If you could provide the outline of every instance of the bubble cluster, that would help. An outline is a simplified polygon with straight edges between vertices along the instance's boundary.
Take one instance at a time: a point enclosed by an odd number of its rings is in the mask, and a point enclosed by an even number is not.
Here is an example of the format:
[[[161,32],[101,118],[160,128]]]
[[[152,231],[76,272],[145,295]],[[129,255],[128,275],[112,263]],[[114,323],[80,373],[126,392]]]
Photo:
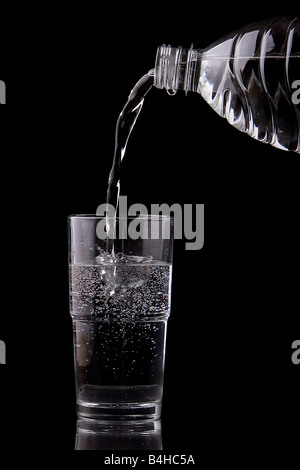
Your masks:
[[[104,401],[104,395],[106,400],[124,402],[143,396],[145,401],[157,400],[161,397],[163,378],[166,318],[155,321],[129,321],[123,322],[74,320],[74,334],[76,375],[81,399],[89,401],[93,400]]]
[[[73,318],[74,332],[75,362],[79,403],[97,405],[122,404],[160,402],[162,393],[166,325],[170,307],[170,289],[171,265],[148,258],[119,254],[115,256],[100,251],[94,265],[70,265],[70,292],[71,314]]]
[[[120,254],[113,258],[111,255],[100,253],[96,260],[97,264],[91,265],[70,265],[70,311],[72,316],[81,317],[91,316],[95,317],[99,316],[108,318],[123,319],[133,318],[140,315],[168,314],[170,307],[170,285],[171,265],[155,261],[150,257],[146,258],[135,256],[127,256]]]

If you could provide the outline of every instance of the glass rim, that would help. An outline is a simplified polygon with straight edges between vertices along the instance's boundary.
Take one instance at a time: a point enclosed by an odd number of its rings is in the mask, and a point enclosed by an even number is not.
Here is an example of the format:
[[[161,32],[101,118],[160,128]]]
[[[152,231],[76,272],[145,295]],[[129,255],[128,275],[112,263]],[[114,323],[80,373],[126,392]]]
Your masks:
[[[68,220],[74,219],[93,220],[101,220],[105,219],[110,220],[134,220],[138,219],[147,220],[172,220],[174,219],[174,215],[154,214],[141,214],[133,216],[126,215],[122,216],[113,216],[115,217],[110,216],[90,214],[73,214],[68,216],[67,217]]]

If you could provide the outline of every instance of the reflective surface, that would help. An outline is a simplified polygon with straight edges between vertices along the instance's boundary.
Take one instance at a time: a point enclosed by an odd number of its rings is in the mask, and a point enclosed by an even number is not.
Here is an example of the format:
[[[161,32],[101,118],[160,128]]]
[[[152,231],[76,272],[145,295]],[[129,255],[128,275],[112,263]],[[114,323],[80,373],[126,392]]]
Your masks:
[[[162,450],[161,420],[154,421],[150,420],[132,421],[100,421],[94,419],[78,418],[77,425],[75,446],[75,450]]]

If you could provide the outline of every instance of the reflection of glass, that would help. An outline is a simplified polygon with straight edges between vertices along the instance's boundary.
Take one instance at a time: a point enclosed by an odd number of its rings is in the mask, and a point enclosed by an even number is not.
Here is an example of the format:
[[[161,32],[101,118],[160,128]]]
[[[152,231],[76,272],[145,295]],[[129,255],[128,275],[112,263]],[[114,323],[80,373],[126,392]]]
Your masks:
[[[77,430],[76,435],[75,450],[162,450],[161,420],[117,421],[100,421],[93,419],[80,418],[77,422]]]

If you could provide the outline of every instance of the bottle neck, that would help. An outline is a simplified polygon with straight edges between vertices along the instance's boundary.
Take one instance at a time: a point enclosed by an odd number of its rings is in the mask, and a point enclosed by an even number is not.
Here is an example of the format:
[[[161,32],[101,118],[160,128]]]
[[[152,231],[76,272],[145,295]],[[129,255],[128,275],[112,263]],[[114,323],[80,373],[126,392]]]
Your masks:
[[[180,47],[177,48],[163,45],[158,48],[156,58],[154,73],[154,86],[161,89],[164,88],[171,94],[175,93],[178,90],[184,90],[186,93],[190,91],[197,91],[200,76],[201,56],[201,51],[193,49],[192,45],[190,49]]]

